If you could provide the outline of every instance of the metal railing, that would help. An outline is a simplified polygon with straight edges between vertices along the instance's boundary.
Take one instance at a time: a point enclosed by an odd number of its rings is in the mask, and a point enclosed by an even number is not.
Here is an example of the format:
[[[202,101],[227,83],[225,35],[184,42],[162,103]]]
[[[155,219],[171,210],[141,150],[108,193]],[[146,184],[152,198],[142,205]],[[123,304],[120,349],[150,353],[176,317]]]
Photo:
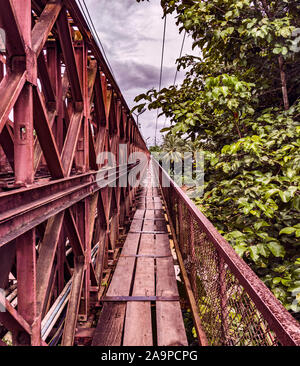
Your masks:
[[[213,225],[200,211],[195,205],[154,159],[152,159],[154,167],[158,177],[171,224],[184,264],[198,308],[202,327],[206,335],[209,345],[240,346],[247,346],[300,345],[300,325],[275,297],[265,285],[239,256]]]

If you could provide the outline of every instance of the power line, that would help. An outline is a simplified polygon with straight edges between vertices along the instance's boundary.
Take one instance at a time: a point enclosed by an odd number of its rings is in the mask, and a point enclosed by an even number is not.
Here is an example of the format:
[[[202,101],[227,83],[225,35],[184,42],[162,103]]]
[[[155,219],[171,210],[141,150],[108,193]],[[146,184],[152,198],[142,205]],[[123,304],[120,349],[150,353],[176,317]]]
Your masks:
[[[183,39],[180,52],[179,59],[182,57],[183,50],[186,37],[187,31],[185,30]],[[176,71],[174,81],[174,83],[173,85],[174,87],[177,79],[178,69],[176,66]]]
[[[159,88],[159,92],[161,89],[162,80],[163,70],[164,54],[165,44],[166,28],[166,23],[167,17],[165,16],[164,22],[163,39],[162,49],[161,62],[160,73]]]
[[[160,70],[159,87],[159,93],[161,89],[163,70],[164,55],[165,45],[166,28],[167,22],[167,16],[165,16],[164,20],[163,37],[162,47],[161,62]],[[157,138],[157,134],[158,120],[159,108],[157,111],[156,123],[155,132],[155,146],[156,144]]]
[[[183,39],[180,52],[179,56],[179,60],[182,56],[183,50],[186,37],[187,31],[185,30]],[[177,78],[178,73],[178,69],[176,66],[176,72],[175,74],[173,86],[175,86],[175,85]],[[165,127],[166,122],[167,118],[165,118],[164,127]]]
[[[112,73],[114,76],[113,70],[107,56],[103,45],[96,29],[93,22],[88,8],[86,4],[85,0],[82,0],[92,25],[92,29],[94,30],[94,33],[96,37],[103,52],[103,54]]]
[[[80,1],[78,1],[80,7],[85,17],[87,22],[91,29],[94,34],[94,38],[99,41],[98,42],[101,49],[102,49],[103,55],[106,61],[113,76],[115,77],[113,70],[107,56],[104,48],[97,31],[96,30],[88,8],[86,4],[85,0],[82,0],[84,6],[86,10],[86,13],[84,10]],[[87,11],[87,16],[86,14]]]

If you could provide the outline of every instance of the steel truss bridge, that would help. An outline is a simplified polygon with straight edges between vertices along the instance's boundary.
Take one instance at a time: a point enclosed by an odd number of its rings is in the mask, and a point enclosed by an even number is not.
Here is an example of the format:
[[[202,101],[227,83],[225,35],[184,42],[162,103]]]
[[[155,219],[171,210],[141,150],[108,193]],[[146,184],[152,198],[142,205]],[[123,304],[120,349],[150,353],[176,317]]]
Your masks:
[[[0,25],[6,36],[6,48],[0,55],[0,282],[3,307],[0,313],[0,344],[43,346],[66,345],[187,345],[188,341],[183,322],[182,309],[190,308],[199,345],[300,345],[300,324],[291,316],[206,218],[150,156],[140,132],[83,15],[74,0],[0,0]],[[137,177],[146,184],[137,186],[119,184],[138,168]],[[107,152],[115,155],[117,169],[110,168],[97,156]],[[179,266],[184,293],[179,296],[173,261]],[[131,153],[142,153],[147,157],[146,162],[128,160]],[[111,185],[100,185],[99,171]],[[161,184],[163,179],[170,181],[168,188]],[[161,183],[153,187],[154,180]]]

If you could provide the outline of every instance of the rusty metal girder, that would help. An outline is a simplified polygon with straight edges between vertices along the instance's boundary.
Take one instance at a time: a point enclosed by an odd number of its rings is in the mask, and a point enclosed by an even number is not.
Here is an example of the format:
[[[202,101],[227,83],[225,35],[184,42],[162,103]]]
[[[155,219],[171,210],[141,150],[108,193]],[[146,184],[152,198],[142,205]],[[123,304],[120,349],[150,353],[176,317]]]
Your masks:
[[[75,0],[0,0],[0,25],[6,32],[6,52],[0,55],[0,264],[0,282],[11,300],[6,300],[7,311],[0,314],[0,322],[7,330],[12,332],[14,344],[46,345],[52,328],[57,324],[57,336],[62,337],[62,344],[73,345],[76,319],[87,320],[90,309],[91,285],[96,286],[100,282],[107,263],[107,250],[113,248],[118,237],[119,224],[129,215],[136,189],[131,187],[115,187],[101,188],[97,176],[100,169],[106,172],[111,183],[127,176],[135,164],[128,164],[128,159],[122,160],[115,174],[111,169],[97,163],[98,154],[105,151],[114,153],[119,165],[119,144],[127,144],[127,156],[134,152],[144,152],[148,155],[147,148],[127,105],[77,5]],[[61,298],[67,309],[54,312]],[[67,297],[65,290],[68,283],[69,288]]]

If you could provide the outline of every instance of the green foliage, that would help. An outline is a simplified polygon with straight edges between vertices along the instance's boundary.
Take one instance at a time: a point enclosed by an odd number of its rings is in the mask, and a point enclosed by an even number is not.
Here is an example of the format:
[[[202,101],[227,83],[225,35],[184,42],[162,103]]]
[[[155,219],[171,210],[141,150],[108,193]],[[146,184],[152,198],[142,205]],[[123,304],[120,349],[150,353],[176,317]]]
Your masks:
[[[174,154],[183,148],[180,141],[191,142],[205,151],[205,188],[204,195],[195,199],[196,204],[214,224],[237,251],[271,289],[277,298],[290,310],[300,311],[300,300],[295,293],[300,286],[300,261],[299,257],[300,243],[300,157],[299,153],[300,137],[299,119],[300,115],[300,52],[296,52],[293,31],[300,28],[300,6],[297,0],[279,0],[267,2],[262,0],[214,0],[210,1],[178,0],[161,0],[165,13],[177,13],[177,21],[181,31],[186,30],[194,41],[194,47],[200,51],[200,57],[185,56],[178,60],[178,69],[183,68],[187,74],[182,84],[163,89],[159,92],[153,89],[137,97],[136,102],[141,104],[135,108],[161,109],[171,121],[171,126],[163,131],[167,133],[165,148]]]

